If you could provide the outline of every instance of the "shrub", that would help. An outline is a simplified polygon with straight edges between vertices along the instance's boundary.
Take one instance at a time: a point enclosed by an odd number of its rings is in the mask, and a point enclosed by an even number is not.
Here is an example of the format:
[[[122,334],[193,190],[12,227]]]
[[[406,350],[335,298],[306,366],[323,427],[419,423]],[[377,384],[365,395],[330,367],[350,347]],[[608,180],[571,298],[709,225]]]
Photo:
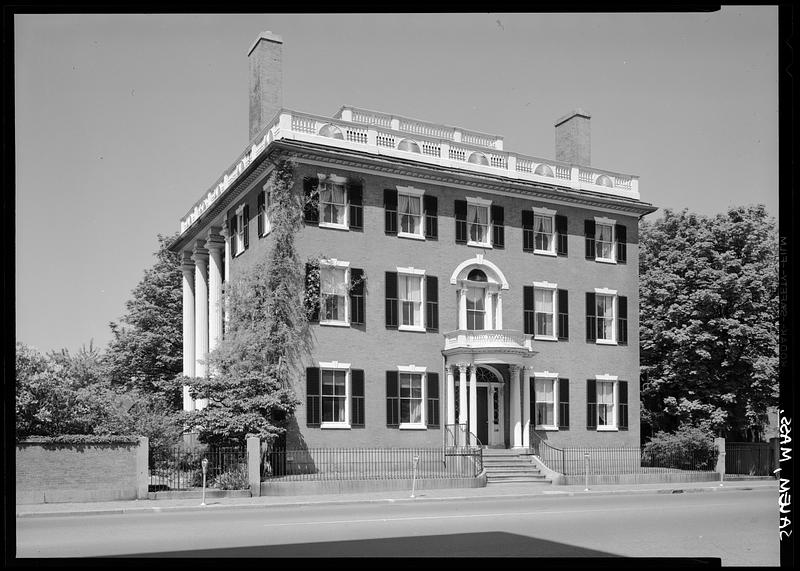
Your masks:
[[[236,468],[222,473],[215,478],[210,486],[223,490],[234,490],[247,489],[249,485],[248,475],[246,467],[241,465]]]
[[[714,470],[718,453],[714,444],[713,435],[701,429],[694,427],[681,427],[674,433],[658,432],[644,447],[642,455],[643,466],[701,470]]]

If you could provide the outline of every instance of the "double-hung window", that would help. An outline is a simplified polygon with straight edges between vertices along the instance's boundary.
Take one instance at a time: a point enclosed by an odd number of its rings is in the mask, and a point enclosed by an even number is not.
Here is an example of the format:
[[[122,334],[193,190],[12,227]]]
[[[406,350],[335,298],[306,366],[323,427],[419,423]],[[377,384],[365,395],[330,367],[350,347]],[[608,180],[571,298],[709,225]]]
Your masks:
[[[271,230],[271,224],[269,218],[270,198],[268,190],[266,188],[258,194],[258,216],[257,220],[259,237],[266,236]]]
[[[402,269],[398,267],[398,293],[401,312],[400,329],[418,330],[425,331],[422,309],[423,301],[424,274],[403,273]]]
[[[319,183],[319,192],[320,226],[325,226],[339,228],[347,228],[347,215],[348,207],[347,202],[346,181],[337,177],[331,177]]]
[[[242,205],[237,210],[234,217],[235,225],[234,244],[235,248],[231,255],[237,255],[243,252],[246,248],[246,236],[247,228],[245,212],[247,208],[246,205]]]
[[[472,286],[466,287],[466,300],[467,330],[483,330],[485,325],[486,307],[485,303],[486,297],[486,291],[484,287]]]
[[[597,381],[596,393],[597,395],[597,422],[598,428],[616,428],[616,421],[614,411],[615,406],[614,391],[614,381]]]
[[[606,262],[615,262],[614,249],[614,226],[613,221],[609,221],[610,223],[596,221],[596,260]]]
[[[399,379],[400,417],[401,428],[403,424],[418,425],[423,424],[423,375],[420,373],[399,372]]]
[[[586,258],[605,263],[627,263],[627,230],[625,225],[617,224],[615,220],[602,217],[594,217],[594,220],[585,220]]]
[[[533,227],[534,243],[534,253],[550,255],[556,256],[555,211],[550,209],[534,207]]]
[[[402,237],[409,237],[413,238],[424,239],[423,229],[423,211],[422,207],[423,197],[422,191],[409,187],[399,187],[397,197],[397,205],[399,221],[399,228],[398,235]]]
[[[614,309],[615,301],[615,295],[610,295],[596,293],[595,297],[596,303],[597,331],[597,341],[615,342],[615,337],[614,325],[615,313]]]
[[[348,371],[344,369],[329,369],[321,368],[321,385],[322,419],[322,423],[347,423],[347,379]]]
[[[535,378],[534,382],[535,398],[535,427],[538,429],[557,429],[556,419],[557,385],[557,378],[552,378]]]
[[[489,208],[492,202],[479,199],[467,198],[467,222],[468,244],[478,246],[490,246]]]
[[[628,382],[619,380],[615,375],[603,374],[587,381],[587,429],[605,431],[628,430]]]
[[[348,293],[349,273],[349,263],[335,260],[322,260],[320,264],[320,306],[321,312],[320,323],[324,325],[349,325],[349,297]]]
[[[557,285],[544,282],[534,282],[534,302],[535,338],[551,339],[556,340],[556,292]]]
[[[612,290],[605,288],[595,288],[594,292],[586,292],[586,321],[587,341],[593,341],[599,344],[616,345],[626,345],[628,341],[627,322],[627,297],[618,295],[616,290]]]
[[[424,429],[432,427],[439,427],[439,378],[437,373],[428,373],[426,367],[420,367],[413,365],[397,366],[396,370],[386,371],[386,396],[387,426],[402,429]]]
[[[347,428],[364,426],[364,370],[352,369],[350,363],[331,362],[319,362],[319,367],[310,367],[306,369],[306,388],[307,396],[306,405],[307,425],[312,427],[327,428]]]

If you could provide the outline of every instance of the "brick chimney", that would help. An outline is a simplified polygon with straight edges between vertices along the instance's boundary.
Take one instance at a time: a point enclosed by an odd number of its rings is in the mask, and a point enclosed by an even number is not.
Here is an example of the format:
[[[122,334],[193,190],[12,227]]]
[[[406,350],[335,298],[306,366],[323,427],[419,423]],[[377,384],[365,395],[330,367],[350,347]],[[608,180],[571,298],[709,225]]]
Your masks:
[[[249,100],[249,140],[251,140],[272,120],[282,107],[282,47],[283,41],[280,36],[269,31],[265,31],[260,33],[248,52],[250,71]]]
[[[577,165],[589,166],[591,154],[590,123],[591,115],[580,109],[576,109],[559,119],[555,124],[555,142],[556,160]]]

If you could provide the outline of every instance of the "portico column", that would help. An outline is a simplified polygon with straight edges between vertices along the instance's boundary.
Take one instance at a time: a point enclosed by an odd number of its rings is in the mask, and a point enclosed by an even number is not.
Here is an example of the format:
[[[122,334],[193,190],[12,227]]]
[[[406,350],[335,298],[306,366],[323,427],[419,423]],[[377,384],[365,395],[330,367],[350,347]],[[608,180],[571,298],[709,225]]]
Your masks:
[[[469,415],[469,421],[470,431],[477,439],[477,374],[476,372],[477,368],[474,364],[470,366]]]
[[[459,415],[458,424],[466,426],[467,424],[468,415],[467,398],[467,378],[466,374],[468,366],[467,364],[458,364],[459,374]]]
[[[195,303],[194,280],[195,264],[191,259],[189,251],[184,251],[181,268],[183,275],[183,376],[194,377],[195,369]],[[183,385],[183,410],[188,411],[194,410],[194,403],[189,394],[189,386]]]
[[[510,375],[510,405],[511,409],[510,414],[511,445],[514,449],[522,446],[520,413],[520,392],[519,379],[521,367],[518,365],[509,365]]]
[[[532,370],[528,367],[522,367],[522,386],[523,390],[522,403],[522,446],[526,448],[530,448],[530,422],[531,418],[530,401],[530,382],[529,375]]]
[[[223,283],[228,285],[230,277],[231,252],[230,243],[230,233],[227,222],[227,214],[226,216],[226,221],[220,230],[220,234],[224,240],[224,270]],[[224,300],[223,305],[223,333],[227,325],[229,316],[228,315],[227,300]]]
[[[222,306],[222,279],[223,263],[222,259],[225,241],[223,237],[213,231],[219,229],[212,229],[205,244],[209,252],[208,280],[209,288],[209,352],[213,351],[218,345],[222,338],[223,325]]]
[[[203,246],[205,241],[197,240],[192,258],[195,264],[195,377],[207,377],[208,340],[208,288],[207,284],[208,270],[208,251]],[[195,404],[198,409],[203,408],[202,399],[198,399]]]
[[[446,389],[447,407],[447,425],[454,425],[456,421],[455,418],[455,384],[453,367],[447,364],[447,385]]]

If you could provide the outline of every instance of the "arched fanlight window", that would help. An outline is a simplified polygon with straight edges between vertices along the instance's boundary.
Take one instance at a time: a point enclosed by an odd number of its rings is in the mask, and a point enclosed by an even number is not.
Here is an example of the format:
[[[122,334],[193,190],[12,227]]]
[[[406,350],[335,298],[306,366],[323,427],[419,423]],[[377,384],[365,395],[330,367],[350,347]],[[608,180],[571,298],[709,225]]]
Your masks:
[[[403,139],[398,146],[398,150],[407,151],[409,152],[420,153],[420,148],[418,144],[414,141],[407,139]]]
[[[540,164],[535,168],[534,174],[549,177],[553,177],[553,170],[548,165],[544,164]]]
[[[597,179],[596,184],[603,186],[609,187],[613,188],[614,186],[613,180],[609,176],[605,175],[602,175]]]
[[[489,165],[489,161],[484,154],[477,152],[473,152],[469,157],[467,162],[470,163],[484,165]]]
[[[344,139],[343,134],[339,128],[334,125],[326,124],[319,130],[319,135],[336,139]]]
[[[481,269],[475,268],[469,272],[468,277],[467,275],[467,280],[471,281],[480,282],[487,282],[488,280],[486,275]]]

